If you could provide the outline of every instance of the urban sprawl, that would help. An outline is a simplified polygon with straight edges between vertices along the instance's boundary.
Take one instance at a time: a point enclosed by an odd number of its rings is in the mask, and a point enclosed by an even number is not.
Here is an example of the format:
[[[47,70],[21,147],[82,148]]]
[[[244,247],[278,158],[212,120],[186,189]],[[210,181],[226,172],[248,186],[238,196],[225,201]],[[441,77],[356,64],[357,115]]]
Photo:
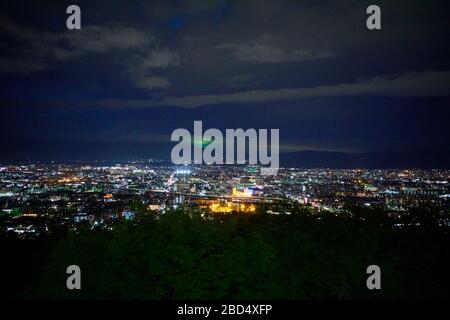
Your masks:
[[[196,212],[206,219],[227,214],[257,214],[263,207],[265,213],[277,215],[291,213],[285,203],[295,204],[313,213],[327,211],[337,215],[345,212],[348,205],[385,209],[386,214],[400,217],[411,209],[423,206],[436,208],[445,214],[450,209],[450,170],[413,170],[321,169],[281,168],[276,176],[260,176],[260,168],[252,166],[210,166],[206,165],[192,166],[165,165],[157,160],[145,160],[112,165],[100,164],[85,165],[79,164],[65,165],[47,164],[9,165],[0,166],[0,230],[2,234],[14,233],[20,237],[31,238],[50,232],[55,225],[74,229],[79,223],[87,224],[92,228],[111,228],[117,221],[134,220],[140,214],[162,215],[171,210],[185,210],[189,212]],[[445,226],[449,221],[442,221]]]

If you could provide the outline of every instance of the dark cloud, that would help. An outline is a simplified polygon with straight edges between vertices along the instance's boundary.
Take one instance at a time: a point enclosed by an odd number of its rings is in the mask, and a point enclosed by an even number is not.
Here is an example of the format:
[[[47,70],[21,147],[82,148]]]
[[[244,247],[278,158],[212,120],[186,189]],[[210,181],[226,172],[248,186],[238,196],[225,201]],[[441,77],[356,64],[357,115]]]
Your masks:
[[[141,48],[154,41],[147,33],[132,27],[122,27],[88,26],[84,27],[80,30],[70,32],[64,31],[57,33],[53,33],[19,25],[7,18],[4,17],[0,19],[0,31],[1,35],[16,44],[16,47],[12,46],[3,54],[11,53],[20,56],[25,65],[32,63],[40,59],[42,66],[47,61],[58,61],[76,58],[90,52],[101,53],[116,49],[123,50]],[[28,68],[32,71],[37,71],[42,70],[42,68]]]
[[[159,101],[149,100],[136,100],[132,99],[126,100],[109,99],[95,102],[83,103],[87,106],[93,106],[113,108],[135,108],[169,106],[174,106],[186,108],[192,108],[202,106],[209,106],[227,103],[243,103],[254,104],[274,101],[295,100],[322,97],[363,96],[361,95],[404,97],[432,97],[449,96],[448,85],[450,82],[450,71],[446,71],[438,72],[430,71],[423,73],[417,73],[413,72],[394,77],[381,76],[370,79],[361,80],[354,83],[342,83],[334,85],[313,87],[311,88],[293,88],[270,90],[254,90],[218,95],[204,95],[173,97],[166,97]]]
[[[65,28],[65,2],[22,0],[1,3],[0,36],[2,47],[0,54],[0,117],[7,120],[0,128],[2,136],[10,140],[39,136],[43,139],[86,142],[90,139],[98,141],[161,143],[175,126],[189,126],[193,120],[202,120],[209,126],[280,128],[284,151],[321,150],[347,152],[409,147],[416,148],[428,146],[450,148],[443,110],[450,104],[450,45],[448,41],[448,0],[377,1],[382,10],[382,30],[370,31],[366,28],[366,8],[373,2],[356,0],[298,1],[281,0],[205,1],[194,0],[174,1],[78,1],[82,11],[82,30],[70,31]],[[383,117],[388,109],[393,111],[389,118]]]
[[[316,51],[301,48],[289,47],[289,42],[281,36],[272,34],[264,34],[258,38],[241,44],[230,43],[217,46],[213,49],[230,51],[236,60],[240,62],[259,63],[282,63],[306,61],[330,58],[334,57],[334,54],[328,49],[314,50]]]
[[[180,63],[180,58],[177,52],[167,49],[151,49],[142,55],[137,56],[130,65],[129,72],[134,82],[137,87],[147,89],[162,88],[166,88],[171,85],[170,81],[165,77],[156,75],[166,68],[175,66]]]
[[[215,48],[218,49],[230,49],[237,61],[255,63],[281,63],[305,61],[328,58],[332,58],[334,54],[327,50],[315,52],[300,50],[295,50],[290,52],[277,47],[268,45],[255,43],[256,44],[245,44],[241,45],[231,44],[225,44]]]

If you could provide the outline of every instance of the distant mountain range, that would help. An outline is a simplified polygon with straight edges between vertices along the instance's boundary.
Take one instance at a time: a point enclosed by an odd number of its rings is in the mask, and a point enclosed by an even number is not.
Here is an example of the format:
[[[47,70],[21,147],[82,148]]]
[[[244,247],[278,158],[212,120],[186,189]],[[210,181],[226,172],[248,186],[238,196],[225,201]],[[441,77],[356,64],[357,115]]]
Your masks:
[[[0,164],[16,163],[45,162],[55,161],[61,163],[78,161],[87,162],[98,160],[102,160],[114,162],[120,162],[130,160],[152,158],[158,158],[169,162],[172,145],[165,144],[121,143],[54,142],[42,141],[22,141],[0,140]],[[397,168],[450,169],[450,150],[415,150],[406,152],[391,151],[373,152],[354,154],[336,152],[316,151],[304,151],[292,153],[280,153],[280,163],[281,167],[328,168]]]
[[[304,151],[280,155],[280,164],[284,167],[300,167],[311,168],[315,167],[324,168],[399,168],[450,169],[450,151],[422,150],[417,151],[403,152],[392,151],[352,154],[334,152],[308,151]]]

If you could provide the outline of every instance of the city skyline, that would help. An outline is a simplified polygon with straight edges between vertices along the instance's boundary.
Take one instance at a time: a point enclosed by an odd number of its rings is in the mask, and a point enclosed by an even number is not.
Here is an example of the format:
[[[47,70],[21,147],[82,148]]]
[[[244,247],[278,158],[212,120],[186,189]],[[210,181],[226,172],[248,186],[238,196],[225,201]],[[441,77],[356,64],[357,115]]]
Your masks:
[[[317,300],[441,300],[450,298],[449,264],[450,222],[450,56],[448,0],[376,0],[262,0],[108,0],[50,1],[17,0],[0,3],[0,204],[1,292],[6,299],[37,300],[28,310],[34,315],[37,305],[53,311],[42,300],[77,300],[74,311],[87,300],[142,300],[147,315],[161,308],[165,316],[193,317],[259,315],[270,319],[288,309],[300,314],[307,299],[314,313],[337,308],[318,305]],[[365,306],[377,311],[378,303]],[[128,304],[125,312],[136,309]]]

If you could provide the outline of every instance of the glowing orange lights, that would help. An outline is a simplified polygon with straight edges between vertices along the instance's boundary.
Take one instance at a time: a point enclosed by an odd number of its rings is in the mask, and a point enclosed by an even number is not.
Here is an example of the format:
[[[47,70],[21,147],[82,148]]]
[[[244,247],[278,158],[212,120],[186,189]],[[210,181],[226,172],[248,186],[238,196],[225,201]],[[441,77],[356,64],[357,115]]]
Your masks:
[[[246,188],[247,189],[241,190],[243,191],[236,189],[238,188],[233,188],[232,191],[232,196],[237,197],[251,197],[252,195],[252,191]]]
[[[74,176],[76,177],[66,177],[60,178],[56,180],[56,183],[64,184],[77,183],[81,182],[82,180],[81,178]]]
[[[234,212],[243,213],[253,213],[256,211],[256,207],[252,204],[248,204],[229,202],[223,203],[219,202],[215,202],[209,206],[209,209],[214,213],[230,213]]]

